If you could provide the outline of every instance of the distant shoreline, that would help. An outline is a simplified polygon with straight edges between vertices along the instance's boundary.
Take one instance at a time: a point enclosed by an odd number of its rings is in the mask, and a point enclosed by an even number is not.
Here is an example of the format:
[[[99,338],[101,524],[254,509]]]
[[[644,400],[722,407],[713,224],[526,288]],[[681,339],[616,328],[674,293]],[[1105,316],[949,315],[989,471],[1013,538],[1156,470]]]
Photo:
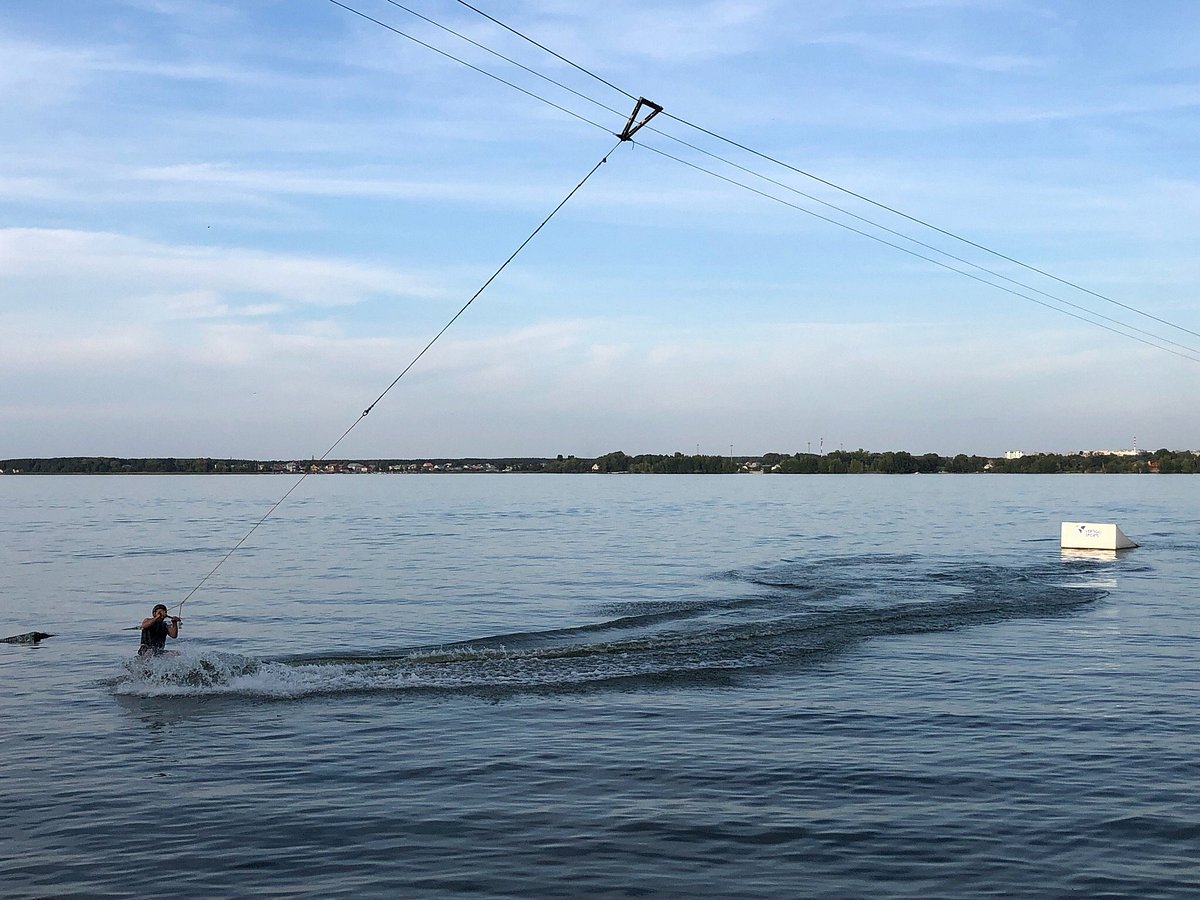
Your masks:
[[[368,458],[328,460],[263,460],[205,457],[185,458],[61,457],[0,459],[0,475],[295,474],[686,474],[965,474],[988,473],[1013,474],[1194,474],[1200,472],[1200,451],[1180,450],[1015,454],[995,457],[961,454],[946,456],[933,453],[914,455],[905,451],[873,451],[861,450],[814,453],[768,453],[758,456],[726,456],[678,453],[629,455],[619,450],[594,458],[572,456],[479,458],[475,457]]]

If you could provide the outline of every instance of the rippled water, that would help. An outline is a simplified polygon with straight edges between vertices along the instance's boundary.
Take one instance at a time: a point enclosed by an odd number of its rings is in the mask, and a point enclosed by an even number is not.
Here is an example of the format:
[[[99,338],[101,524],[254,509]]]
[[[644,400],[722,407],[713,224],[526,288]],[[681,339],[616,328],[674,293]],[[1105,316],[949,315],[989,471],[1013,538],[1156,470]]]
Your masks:
[[[0,477],[0,631],[55,633],[40,645],[1,645],[0,883],[6,896],[112,895],[491,896],[1183,896],[1200,890],[1197,737],[1200,695],[1196,561],[1200,478],[1137,476],[329,476],[310,478],[186,606],[178,656],[137,661],[135,625],[159,599],[174,606],[292,482],[276,477]],[[1115,521],[1144,546],[1115,558],[1063,556],[1056,543],[1061,519]]]

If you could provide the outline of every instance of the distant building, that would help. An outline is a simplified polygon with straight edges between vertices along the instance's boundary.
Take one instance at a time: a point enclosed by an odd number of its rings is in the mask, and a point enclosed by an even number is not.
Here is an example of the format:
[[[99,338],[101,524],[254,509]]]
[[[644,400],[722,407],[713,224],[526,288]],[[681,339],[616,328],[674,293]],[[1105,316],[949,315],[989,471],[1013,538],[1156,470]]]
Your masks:
[[[1004,458],[1007,460],[1015,460],[1023,458],[1025,455],[1023,451],[1015,450],[1005,451]]]

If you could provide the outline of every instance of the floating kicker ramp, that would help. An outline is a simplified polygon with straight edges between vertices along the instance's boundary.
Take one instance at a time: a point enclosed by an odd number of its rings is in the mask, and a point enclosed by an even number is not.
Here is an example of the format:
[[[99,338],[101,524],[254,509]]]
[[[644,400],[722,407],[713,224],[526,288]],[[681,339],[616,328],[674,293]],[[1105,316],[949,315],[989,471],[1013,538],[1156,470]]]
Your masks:
[[[1072,549],[1118,550],[1134,548],[1139,545],[1126,536],[1116,524],[1110,523],[1103,524],[1076,522],[1062,522],[1061,527],[1061,549]]]

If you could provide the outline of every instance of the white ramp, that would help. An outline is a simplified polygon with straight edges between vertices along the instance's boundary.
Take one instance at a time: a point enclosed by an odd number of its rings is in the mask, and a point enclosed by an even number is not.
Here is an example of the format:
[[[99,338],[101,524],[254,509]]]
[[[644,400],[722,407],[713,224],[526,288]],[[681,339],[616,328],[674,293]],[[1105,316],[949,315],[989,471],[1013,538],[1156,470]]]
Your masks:
[[[1109,523],[1105,524],[1073,522],[1062,522],[1061,527],[1061,548],[1066,549],[1091,549],[1112,551],[1137,547],[1138,545],[1126,536],[1116,524]]]

